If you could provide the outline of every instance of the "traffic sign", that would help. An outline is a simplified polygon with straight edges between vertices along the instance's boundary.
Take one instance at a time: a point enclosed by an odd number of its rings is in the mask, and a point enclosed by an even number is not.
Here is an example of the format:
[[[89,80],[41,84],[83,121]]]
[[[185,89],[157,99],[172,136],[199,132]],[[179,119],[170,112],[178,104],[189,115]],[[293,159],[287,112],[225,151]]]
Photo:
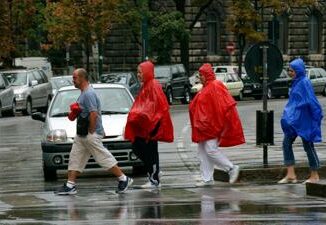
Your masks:
[[[255,82],[262,83],[263,79],[263,47],[267,47],[267,73],[268,83],[278,78],[282,71],[283,67],[283,58],[281,53],[279,49],[274,45],[268,42],[262,42],[252,46],[248,51],[245,57],[245,61],[244,63],[246,71],[249,77]]]
[[[227,47],[226,45],[226,49],[229,55],[232,55],[234,53],[235,49],[235,43],[233,42],[228,42]]]

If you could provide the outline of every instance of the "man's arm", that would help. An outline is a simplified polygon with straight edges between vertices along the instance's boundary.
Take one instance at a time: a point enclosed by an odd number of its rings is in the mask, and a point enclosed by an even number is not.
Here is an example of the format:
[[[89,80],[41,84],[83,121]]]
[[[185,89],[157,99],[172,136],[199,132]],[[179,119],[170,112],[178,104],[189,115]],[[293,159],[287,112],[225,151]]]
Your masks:
[[[92,134],[95,132],[96,128],[96,123],[98,114],[97,111],[92,111],[91,113],[90,111],[89,118],[89,125],[88,132]]]

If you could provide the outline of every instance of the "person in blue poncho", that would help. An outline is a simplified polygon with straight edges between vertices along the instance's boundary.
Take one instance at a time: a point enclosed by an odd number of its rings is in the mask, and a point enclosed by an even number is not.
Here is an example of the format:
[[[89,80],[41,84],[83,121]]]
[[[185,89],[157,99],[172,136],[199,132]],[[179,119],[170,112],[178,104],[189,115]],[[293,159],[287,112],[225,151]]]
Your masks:
[[[319,169],[320,165],[319,159],[314,147],[314,142],[321,142],[321,121],[323,117],[321,106],[314,93],[311,82],[306,76],[305,67],[303,60],[298,58],[290,62],[288,73],[293,78],[291,88],[289,95],[289,100],[285,107],[281,120],[281,126],[284,133],[283,148],[284,163],[287,167],[287,173],[285,177],[277,182],[281,184],[288,183],[296,183],[297,179],[294,168],[295,162],[292,145],[297,136],[301,137],[304,149],[307,155],[311,172],[310,176],[304,183],[309,182],[313,183],[319,181],[319,176],[317,170]]]

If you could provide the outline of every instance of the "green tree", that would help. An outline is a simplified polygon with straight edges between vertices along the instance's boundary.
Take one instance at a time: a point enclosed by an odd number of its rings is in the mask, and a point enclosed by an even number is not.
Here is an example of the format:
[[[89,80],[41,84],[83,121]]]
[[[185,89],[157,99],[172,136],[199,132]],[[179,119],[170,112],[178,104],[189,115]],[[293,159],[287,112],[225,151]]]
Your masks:
[[[103,41],[109,33],[113,24],[119,22],[121,19],[118,9],[119,5],[124,2],[120,0],[62,0],[60,1],[48,1],[48,3],[45,11],[46,19],[46,26],[48,33],[48,38],[55,48],[63,48],[68,45],[73,44],[81,44],[84,46],[86,55],[86,68],[89,72],[90,66],[90,59],[91,46],[97,42],[101,45]],[[98,78],[93,77],[93,81]]]
[[[236,0],[232,0],[232,5],[231,3],[229,9],[230,15],[227,20],[229,30],[233,32],[236,35],[239,48],[238,59],[239,70],[239,74],[241,74],[242,62],[242,57],[245,45],[247,41],[253,42],[266,41],[267,37],[266,33],[263,28],[265,22],[263,18],[264,14],[268,9],[271,14],[277,15],[281,14],[285,12],[289,9],[293,7],[304,7],[316,4],[319,1],[315,0],[285,0],[281,1],[277,0],[242,0],[240,1]],[[258,27],[262,27],[259,30]]]
[[[29,54],[28,48],[25,47],[34,43],[35,50],[39,50],[40,45],[39,44],[42,39],[42,20],[43,18],[41,12],[44,7],[44,1],[40,0],[5,0],[0,2],[0,11],[1,15],[0,24],[0,56],[5,66],[11,66],[13,57],[24,56],[30,55]]]

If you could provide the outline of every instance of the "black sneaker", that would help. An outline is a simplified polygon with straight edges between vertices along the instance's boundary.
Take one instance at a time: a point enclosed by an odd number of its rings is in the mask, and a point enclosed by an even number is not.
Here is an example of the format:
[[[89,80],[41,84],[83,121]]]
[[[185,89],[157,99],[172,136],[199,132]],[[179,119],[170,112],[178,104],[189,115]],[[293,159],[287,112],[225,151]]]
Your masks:
[[[66,184],[65,182],[63,185],[63,186],[58,189],[55,193],[55,194],[60,195],[75,195],[77,193],[76,186],[74,186],[71,188],[69,188]]]
[[[117,188],[116,193],[124,193],[128,188],[128,187],[132,185],[133,181],[133,179],[129,177],[127,177],[126,181],[119,181],[118,186],[118,190]]]

